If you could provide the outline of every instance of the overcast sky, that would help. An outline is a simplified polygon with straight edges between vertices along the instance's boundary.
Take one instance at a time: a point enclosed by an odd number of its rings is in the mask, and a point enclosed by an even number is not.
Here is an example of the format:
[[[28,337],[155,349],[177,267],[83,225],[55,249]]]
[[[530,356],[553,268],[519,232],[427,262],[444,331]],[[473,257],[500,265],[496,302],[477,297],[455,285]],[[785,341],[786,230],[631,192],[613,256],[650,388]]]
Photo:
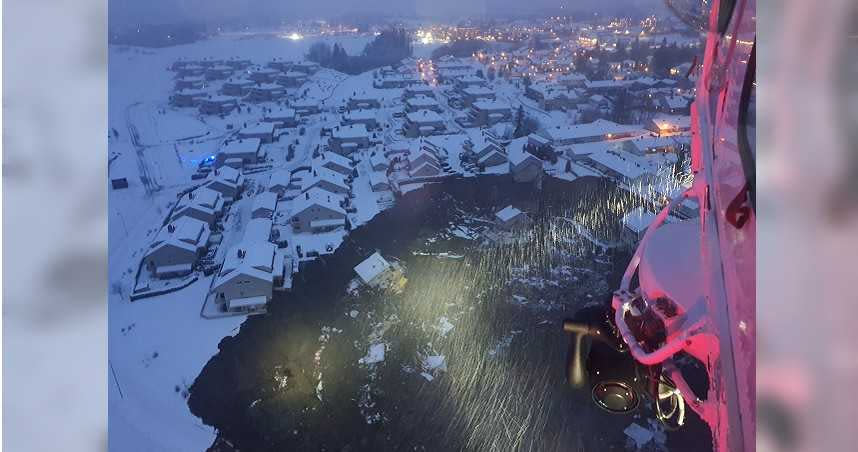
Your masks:
[[[143,23],[210,22],[233,20],[252,21],[280,17],[286,20],[301,18],[327,18],[367,13],[429,17],[463,18],[486,15],[495,12],[536,12],[565,5],[571,10],[585,10],[593,8],[641,6],[646,8],[659,7],[661,0],[146,0],[109,0],[109,16],[112,25]]]

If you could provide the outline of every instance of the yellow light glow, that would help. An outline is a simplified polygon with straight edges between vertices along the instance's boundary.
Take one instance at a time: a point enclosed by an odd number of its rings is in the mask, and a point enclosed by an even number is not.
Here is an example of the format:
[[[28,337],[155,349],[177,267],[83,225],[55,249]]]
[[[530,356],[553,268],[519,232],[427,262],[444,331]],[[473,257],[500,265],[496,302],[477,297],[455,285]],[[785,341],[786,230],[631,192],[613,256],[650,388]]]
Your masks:
[[[303,39],[303,36],[295,32],[292,33],[286,37],[291,40],[299,40]]]

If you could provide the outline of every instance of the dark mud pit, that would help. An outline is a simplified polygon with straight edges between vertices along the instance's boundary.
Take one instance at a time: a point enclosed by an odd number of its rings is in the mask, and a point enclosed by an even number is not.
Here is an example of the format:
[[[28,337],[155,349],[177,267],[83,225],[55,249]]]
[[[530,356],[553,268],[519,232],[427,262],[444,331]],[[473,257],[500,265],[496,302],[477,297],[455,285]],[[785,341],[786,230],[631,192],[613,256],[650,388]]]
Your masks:
[[[632,421],[656,432],[647,450],[711,450],[708,429],[692,414],[685,429],[675,432],[660,431],[651,408],[644,403],[631,415],[608,414],[593,405],[589,391],[575,391],[565,385],[564,368],[568,341],[561,331],[560,322],[584,306],[607,302],[630,256],[627,252],[607,251],[577,233],[570,219],[587,226],[601,242],[616,239],[620,217],[634,202],[631,196],[603,179],[585,178],[570,182],[548,178],[540,191],[528,184],[515,184],[507,176],[488,176],[475,179],[451,180],[406,194],[391,208],[350,233],[338,250],[303,267],[291,292],[275,297],[267,315],[248,318],[236,336],[222,339],[218,354],[209,361],[190,389],[189,405],[192,412],[220,432],[213,450],[373,450],[587,450],[626,450],[634,447],[623,431]],[[408,282],[401,294],[364,288],[348,293],[354,266],[376,250],[402,262]],[[497,211],[511,203],[533,217],[533,227],[504,242],[486,240],[497,233],[488,222]],[[373,363],[372,352],[384,351],[383,360]]]

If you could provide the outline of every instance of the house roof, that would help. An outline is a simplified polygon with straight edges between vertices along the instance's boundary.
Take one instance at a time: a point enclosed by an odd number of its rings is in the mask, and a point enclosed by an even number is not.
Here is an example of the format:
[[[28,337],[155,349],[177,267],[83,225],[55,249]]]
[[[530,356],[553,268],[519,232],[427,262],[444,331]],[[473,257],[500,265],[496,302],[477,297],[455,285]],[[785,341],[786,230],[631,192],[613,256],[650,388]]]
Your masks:
[[[305,191],[315,185],[319,181],[325,181],[329,183],[343,188],[347,190],[349,187],[343,175],[330,169],[317,165],[313,165],[312,171],[307,176],[303,177],[302,183]]]
[[[652,223],[656,216],[655,214],[645,210],[641,207],[637,207],[626,214],[622,219],[622,224],[637,234],[645,231],[648,226]]]
[[[477,101],[472,104],[472,108],[476,110],[494,111],[505,110],[510,110],[510,105],[506,102],[495,100],[492,101],[485,100],[481,101]]]
[[[237,155],[250,154],[258,152],[261,146],[261,140],[258,138],[246,138],[237,140],[231,141],[222,147],[219,152],[223,154],[228,158],[233,155]]]
[[[269,191],[264,192],[260,193],[255,196],[252,210],[255,211],[260,209],[264,209],[273,211],[276,209],[277,201],[277,194]]]
[[[368,283],[380,274],[391,267],[389,263],[377,252],[375,252],[366,259],[353,268],[354,270],[364,283]]]
[[[421,110],[406,114],[408,120],[411,122],[416,123],[444,122],[442,118],[437,112],[430,110]]]
[[[268,187],[276,187],[278,186],[285,187],[289,185],[291,181],[291,173],[287,170],[279,170],[272,173],[270,177]]]
[[[165,246],[174,246],[195,253],[199,246],[203,246],[208,238],[207,233],[208,227],[206,223],[190,217],[183,216],[165,225],[158,233],[153,241],[150,245],[151,250],[150,253]]]
[[[370,172],[369,177],[370,185],[375,186],[381,184],[389,184],[388,177],[384,173],[378,172]]]
[[[323,165],[328,162],[331,162],[340,166],[350,168],[352,167],[352,160],[344,156],[334,152],[324,152],[315,160],[317,164]]]
[[[269,242],[255,241],[244,241],[230,248],[226,255],[220,272],[213,288],[221,287],[237,275],[243,274],[268,282],[273,280],[275,245]]]
[[[365,138],[369,136],[366,126],[363,124],[352,124],[354,125],[342,126],[336,126],[332,132],[332,137],[340,139],[352,139]]]
[[[182,196],[178,202],[175,209],[177,212],[185,208],[198,208],[211,210],[218,207],[218,203],[221,199],[221,194],[218,192],[207,187],[200,187]]]
[[[617,134],[637,131],[644,132],[641,126],[635,125],[622,125],[603,119],[599,119],[592,122],[562,127],[560,126],[544,129],[542,134],[548,138],[555,141],[563,141],[593,137],[604,136],[608,134]]]
[[[510,205],[497,212],[495,215],[500,221],[506,222],[517,216],[523,212],[516,208]]]
[[[342,197],[317,188],[311,188],[295,198],[292,202],[292,216],[296,215],[313,206],[320,206],[331,210],[343,215],[347,214],[339,204]]]

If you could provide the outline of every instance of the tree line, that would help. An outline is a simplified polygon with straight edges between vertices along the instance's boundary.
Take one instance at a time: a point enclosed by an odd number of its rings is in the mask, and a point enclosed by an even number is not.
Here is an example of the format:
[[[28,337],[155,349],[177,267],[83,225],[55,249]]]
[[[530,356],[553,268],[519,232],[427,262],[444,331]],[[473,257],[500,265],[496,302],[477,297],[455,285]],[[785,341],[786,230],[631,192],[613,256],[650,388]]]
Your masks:
[[[333,45],[323,42],[314,43],[305,56],[308,60],[316,62],[325,67],[351,75],[355,75],[384,66],[395,65],[403,59],[412,56],[413,50],[411,37],[403,28],[387,30],[376,36],[374,40],[367,44],[360,55],[349,55],[338,42]]]

